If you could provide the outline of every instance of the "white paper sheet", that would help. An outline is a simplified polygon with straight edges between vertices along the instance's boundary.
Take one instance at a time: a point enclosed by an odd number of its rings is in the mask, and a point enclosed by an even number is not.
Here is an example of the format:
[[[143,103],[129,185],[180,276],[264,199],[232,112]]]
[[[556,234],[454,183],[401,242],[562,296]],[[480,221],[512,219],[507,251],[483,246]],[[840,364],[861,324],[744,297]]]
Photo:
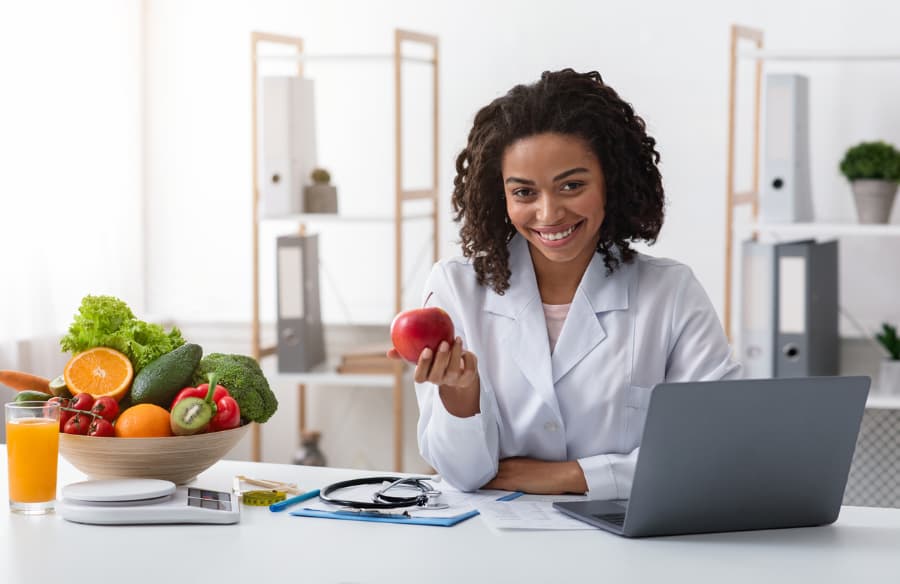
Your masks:
[[[506,502],[492,502],[485,504],[479,509],[483,519],[488,526],[494,529],[549,530],[589,530],[597,528],[563,514],[552,507],[552,500],[525,500],[516,499]]]

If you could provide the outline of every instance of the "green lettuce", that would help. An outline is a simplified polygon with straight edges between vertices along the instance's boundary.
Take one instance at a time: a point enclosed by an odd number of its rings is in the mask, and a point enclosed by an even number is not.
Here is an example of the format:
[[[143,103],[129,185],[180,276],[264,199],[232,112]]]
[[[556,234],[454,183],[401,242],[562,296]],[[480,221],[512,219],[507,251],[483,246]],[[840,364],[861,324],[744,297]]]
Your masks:
[[[125,302],[112,296],[94,296],[88,295],[83,298],[80,306],[67,333],[60,341],[61,348],[74,354],[98,346],[108,347],[119,351],[126,355],[132,363],[136,372],[160,356],[186,343],[178,328],[174,327],[167,333],[160,325],[148,323],[137,319]]]

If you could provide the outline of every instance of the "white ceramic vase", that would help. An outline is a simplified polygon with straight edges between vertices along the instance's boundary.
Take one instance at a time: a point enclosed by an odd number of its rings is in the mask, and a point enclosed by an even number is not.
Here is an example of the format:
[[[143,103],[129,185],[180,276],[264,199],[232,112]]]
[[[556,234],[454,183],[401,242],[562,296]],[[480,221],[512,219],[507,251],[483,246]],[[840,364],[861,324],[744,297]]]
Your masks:
[[[900,395],[900,360],[894,360],[885,358],[881,363],[878,384],[879,393],[890,395]]]
[[[851,185],[855,200],[859,223],[864,224],[883,224],[888,223],[893,203],[898,187],[898,183],[885,180],[858,179],[851,182]]]

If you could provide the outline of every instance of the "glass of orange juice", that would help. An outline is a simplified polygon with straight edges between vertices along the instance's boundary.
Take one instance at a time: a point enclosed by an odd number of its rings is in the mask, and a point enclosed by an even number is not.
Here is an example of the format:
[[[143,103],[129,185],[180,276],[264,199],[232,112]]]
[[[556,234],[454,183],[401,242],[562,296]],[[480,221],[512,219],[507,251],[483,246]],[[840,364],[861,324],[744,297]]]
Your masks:
[[[53,511],[56,491],[59,432],[59,407],[57,403],[33,402],[5,403],[5,409],[10,509],[14,512],[26,514],[44,514]]]

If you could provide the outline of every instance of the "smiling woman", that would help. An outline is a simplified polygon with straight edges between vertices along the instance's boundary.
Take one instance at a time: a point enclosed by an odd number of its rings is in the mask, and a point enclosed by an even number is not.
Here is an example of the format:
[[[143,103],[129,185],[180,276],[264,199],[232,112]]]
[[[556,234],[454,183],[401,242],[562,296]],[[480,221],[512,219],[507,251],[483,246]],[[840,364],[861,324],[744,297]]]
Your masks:
[[[662,381],[710,380],[738,376],[739,370],[710,301],[689,268],[677,262],[636,253],[629,243],[642,240],[654,243],[663,222],[664,195],[654,139],[646,134],[644,121],[594,72],[583,74],[568,70],[544,73],[538,83],[517,86],[478,112],[465,149],[458,156],[453,202],[465,256],[436,263],[426,286],[426,304],[443,308],[452,318],[457,335],[455,341],[421,351],[415,370],[420,416],[418,436],[422,456],[452,484],[463,489],[486,487],[538,493],[586,492],[595,499],[628,498],[651,389]]]

